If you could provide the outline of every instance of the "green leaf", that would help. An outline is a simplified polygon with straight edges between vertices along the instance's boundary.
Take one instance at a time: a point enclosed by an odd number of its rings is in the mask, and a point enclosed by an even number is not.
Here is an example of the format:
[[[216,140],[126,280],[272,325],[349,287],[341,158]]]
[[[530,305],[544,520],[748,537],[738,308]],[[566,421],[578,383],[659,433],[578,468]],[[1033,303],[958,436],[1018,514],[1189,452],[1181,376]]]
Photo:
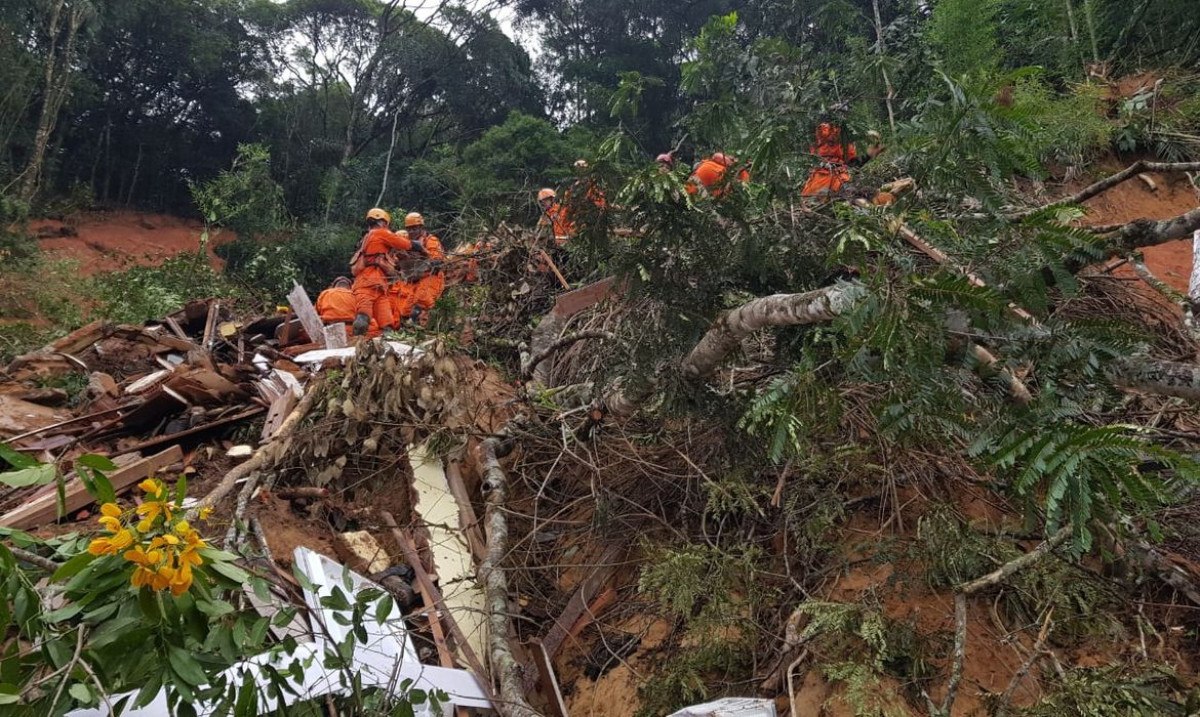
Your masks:
[[[92,700],[92,695],[90,690],[86,684],[80,683],[72,684],[68,689],[68,694],[78,701],[84,704],[89,704]]]
[[[210,601],[197,601],[196,606],[198,610],[211,618],[215,618],[235,612],[234,606],[227,602],[220,600],[214,600]]]
[[[51,577],[52,582],[62,581],[72,577],[96,559],[97,556],[85,552],[79,554],[62,564]]]
[[[244,584],[250,579],[250,575],[244,570],[231,563],[219,561],[215,561],[210,563],[208,567],[212,570],[240,585]]]
[[[190,652],[175,646],[168,646],[168,660],[175,674],[192,686],[199,686],[207,683],[208,679],[200,665],[192,656]]]
[[[47,484],[53,481],[57,475],[56,467],[52,464],[41,464],[32,467],[0,473],[0,483],[16,488]]]
[[[31,457],[17,451],[6,444],[0,442],[0,457],[10,464],[14,469],[21,469],[33,467],[39,465],[39,461]]]
[[[63,607],[44,614],[42,620],[48,623],[55,623],[67,620],[75,616],[81,612],[83,608],[80,604],[69,604]]]
[[[176,506],[182,506],[187,493],[187,479],[186,474],[181,473],[176,484]]]
[[[375,618],[378,623],[384,623],[388,618],[392,611],[394,604],[394,600],[390,594],[384,594],[380,599],[376,607],[375,614]]]
[[[75,459],[77,464],[96,470],[103,471],[113,471],[119,467],[111,460],[104,456],[96,454],[85,454]]]

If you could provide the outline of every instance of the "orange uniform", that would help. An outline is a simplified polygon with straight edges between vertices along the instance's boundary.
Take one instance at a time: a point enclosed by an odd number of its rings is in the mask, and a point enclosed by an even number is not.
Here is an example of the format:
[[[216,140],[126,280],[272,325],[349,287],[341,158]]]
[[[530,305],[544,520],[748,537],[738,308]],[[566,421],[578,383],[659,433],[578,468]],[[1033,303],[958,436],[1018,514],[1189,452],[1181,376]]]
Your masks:
[[[575,223],[570,219],[567,207],[559,202],[555,202],[543,210],[543,214],[538,223],[538,227],[551,226],[555,239],[561,244],[575,233]]]
[[[810,153],[819,158],[821,164],[812,170],[800,194],[805,197],[826,196],[840,192],[845,184],[852,180],[847,163],[857,159],[857,151],[853,144],[844,145],[841,140],[841,128],[830,123],[821,123],[816,130],[816,143],[810,147]]]
[[[351,288],[343,286],[333,286],[321,292],[315,304],[315,308],[324,323],[329,324],[342,322],[353,323],[356,313],[356,299]]]
[[[388,278],[383,264],[389,252],[396,251],[409,251],[414,246],[405,234],[398,234],[382,227],[376,227],[368,232],[363,239],[362,250],[367,266],[355,277],[352,289],[356,302],[356,313],[372,316],[380,329],[393,326],[391,303],[388,297]]]
[[[687,192],[694,195],[699,191],[699,187],[703,186],[713,198],[719,198],[727,192],[728,187],[721,185],[729,166],[713,157],[711,157],[702,161],[693,172],[691,179],[685,186]],[[749,181],[750,177],[749,171],[743,167],[736,176],[737,181],[744,183]]]
[[[392,328],[399,328],[400,324],[411,315],[413,308],[416,304],[416,294],[417,284],[403,280],[399,280],[390,285],[388,292],[388,299],[390,303],[393,320]]]
[[[424,312],[428,312],[434,305],[445,289],[445,275],[440,268],[426,274],[417,281],[415,291],[415,302]],[[435,235],[426,234],[423,239],[424,244],[429,260],[441,262],[445,259],[445,254],[439,239]]]

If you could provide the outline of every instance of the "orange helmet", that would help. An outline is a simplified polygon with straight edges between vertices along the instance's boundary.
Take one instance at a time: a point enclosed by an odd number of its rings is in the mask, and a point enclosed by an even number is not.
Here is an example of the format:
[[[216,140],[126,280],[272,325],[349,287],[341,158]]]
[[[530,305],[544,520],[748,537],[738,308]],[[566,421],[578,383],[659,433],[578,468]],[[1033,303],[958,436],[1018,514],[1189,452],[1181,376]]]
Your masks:
[[[712,155],[711,159],[715,162],[727,167],[732,165],[735,162],[733,157],[720,152],[717,152]]]
[[[542,201],[546,199],[552,199],[557,197],[555,190],[548,188],[543,188],[538,191],[537,197],[538,201]]]
[[[574,162],[574,169],[585,170],[589,167],[588,162],[584,159],[579,159]]]
[[[415,212],[410,212],[405,216],[404,223],[405,228],[409,228],[419,226],[424,227],[424,220],[422,214]]]
[[[816,137],[818,141],[833,143],[840,141],[840,128],[833,124],[828,122],[824,122],[819,124],[816,130]]]
[[[389,225],[391,224],[391,214],[384,209],[376,207],[369,210],[366,214],[366,218],[368,221],[373,220],[382,220]]]

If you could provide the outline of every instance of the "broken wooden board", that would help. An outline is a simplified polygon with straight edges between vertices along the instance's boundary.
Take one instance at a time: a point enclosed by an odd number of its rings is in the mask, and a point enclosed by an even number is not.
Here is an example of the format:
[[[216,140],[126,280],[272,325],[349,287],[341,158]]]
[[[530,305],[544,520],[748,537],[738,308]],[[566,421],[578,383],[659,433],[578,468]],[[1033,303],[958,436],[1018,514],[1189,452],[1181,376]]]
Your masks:
[[[334,547],[339,559],[351,569],[368,576],[377,574],[391,567],[387,552],[368,531],[355,531],[343,533],[334,533],[333,538]]]
[[[0,437],[10,437],[29,433],[71,419],[70,413],[20,399],[10,395],[0,394]]]
[[[272,401],[261,433],[261,442],[265,443],[271,438],[290,414],[300,400],[293,391],[287,390]]]
[[[305,290],[301,285],[295,282],[293,290],[287,296],[289,304],[299,319],[310,339],[326,348],[324,328],[319,316]]]
[[[609,277],[578,289],[558,295],[551,313],[564,318],[571,316],[602,301],[612,292],[616,284],[616,277]]]
[[[476,581],[476,574],[469,546],[460,521],[459,506],[451,491],[439,459],[429,454],[423,445],[409,449],[409,460],[413,470],[413,485],[418,497],[414,509],[414,518],[423,524],[429,536],[428,540],[444,601],[476,654],[488,654],[487,641],[487,611],[484,591]]]
[[[21,506],[0,517],[0,526],[21,529],[29,529],[55,521],[57,517],[57,493],[55,484],[46,486]],[[183,459],[183,451],[176,445],[152,456],[142,459],[111,472],[107,476],[115,491],[119,493],[124,489]],[[67,514],[93,503],[93,499],[77,476],[66,480],[65,491],[65,506]]]
[[[323,332],[326,349],[332,349],[346,348],[348,341],[345,323],[335,323],[324,327]]]
[[[625,550],[626,545],[609,545],[604,551],[598,564],[584,580],[568,602],[562,613],[548,632],[542,643],[549,657],[553,659],[580,617],[584,615],[589,605],[602,587],[616,571],[617,563]]]
[[[60,352],[70,354],[77,354],[107,336],[113,326],[108,321],[99,320],[90,323],[54,341],[46,346],[44,350],[48,352]]]

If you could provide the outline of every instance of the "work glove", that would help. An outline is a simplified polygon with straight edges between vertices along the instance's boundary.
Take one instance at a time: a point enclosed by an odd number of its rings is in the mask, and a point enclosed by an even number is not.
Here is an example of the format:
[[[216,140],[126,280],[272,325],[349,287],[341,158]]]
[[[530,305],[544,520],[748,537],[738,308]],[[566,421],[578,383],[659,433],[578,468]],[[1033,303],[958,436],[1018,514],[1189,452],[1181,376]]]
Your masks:
[[[366,314],[360,313],[356,315],[352,328],[352,335],[357,336],[365,335],[369,327],[370,317]]]
[[[414,250],[422,254],[427,254],[424,244],[423,240],[419,239],[410,239]]]
[[[423,310],[420,306],[414,306],[410,315],[409,319],[415,323],[419,323],[421,315]]]

